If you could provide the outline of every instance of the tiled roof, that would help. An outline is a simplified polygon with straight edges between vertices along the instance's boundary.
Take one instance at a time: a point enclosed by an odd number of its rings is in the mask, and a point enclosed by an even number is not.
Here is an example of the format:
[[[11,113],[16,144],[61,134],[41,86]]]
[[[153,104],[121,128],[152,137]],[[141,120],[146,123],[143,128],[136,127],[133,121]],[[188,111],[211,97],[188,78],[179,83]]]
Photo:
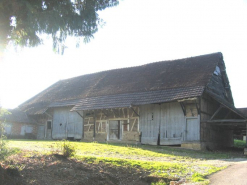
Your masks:
[[[20,107],[21,109],[29,114],[42,114],[43,111],[47,109],[51,103],[60,101],[63,102],[90,98],[124,94],[152,92],[166,90],[172,93],[172,89],[179,89],[197,87],[205,87],[209,81],[217,65],[222,59],[222,53],[214,53],[211,54],[188,58],[169,61],[165,61],[157,62],[135,67],[117,69],[90,74],[60,81],[54,84],[48,88],[24,103]]]
[[[117,108],[128,107],[138,105],[150,104],[155,103],[161,103],[187,98],[199,96],[203,93],[204,87],[200,86],[196,86],[198,87],[192,87],[180,88],[163,90],[155,91],[150,91],[137,93],[121,94],[105,96],[101,96],[82,99],[71,111],[86,110],[102,109]]]
[[[36,121],[29,117],[28,117],[26,113],[22,111],[18,108],[14,109],[9,109],[8,112],[12,113],[7,115],[6,115],[0,118],[0,120],[3,120],[7,122],[15,122],[24,123],[28,123],[32,124],[37,122]]]

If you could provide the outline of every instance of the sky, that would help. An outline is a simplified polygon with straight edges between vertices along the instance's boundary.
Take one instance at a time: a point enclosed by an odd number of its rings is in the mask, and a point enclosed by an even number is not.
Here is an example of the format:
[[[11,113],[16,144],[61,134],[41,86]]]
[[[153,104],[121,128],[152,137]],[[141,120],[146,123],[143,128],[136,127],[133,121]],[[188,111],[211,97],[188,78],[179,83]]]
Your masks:
[[[120,0],[119,6],[107,9],[99,13],[100,17],[107,23],[94,35],[94,39],[89,44],[83,44],[78,48],[75,47],[76,43],[74,38],[69,38],[66,43],[67,47],[63,56],[52,52],[52,42],[49,36],[46,36],[43,45],[33,48],[18,48],[8,47],[0,61],[0,103],[3,108],[14,108],[34,96],[54,83],[60,80],[86,74],[112,69],[142,65],[148,63],[159,61],[170,60],[195,56],[217,52],[222,52],[236,107],[247,107],[247,74],[246,70],[247,66],[247,0],[157,0],[153,1],[141,0]]]

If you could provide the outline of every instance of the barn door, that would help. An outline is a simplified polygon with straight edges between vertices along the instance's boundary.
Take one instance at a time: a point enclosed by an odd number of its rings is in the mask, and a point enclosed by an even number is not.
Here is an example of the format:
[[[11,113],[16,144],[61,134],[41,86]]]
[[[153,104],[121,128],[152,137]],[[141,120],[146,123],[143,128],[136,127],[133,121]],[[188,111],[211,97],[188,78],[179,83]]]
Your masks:
[[[144,144],[157,145],[158,143],[159,128],[160,116],[160,106],[158,105],[147,105],[140,107],[141,116],[140,117],[140,123],[141,139],[141,143]]]
[[[200,132],[199,123],[199,118],[197,117],[193,117],[189,118],[186,118],[186,123],[185,138],[186,141],[198,141],[199,139],[199,130]]]
[[[166,103],[161,105],[161,117],[160,136],[160,145],[176,145],[181,144],[182,140],[183,133],[185,121],[184,116],[184,114],[181,107],[179,103],[177,103],[173,102],[175,103]]]
[[[121,128],[120,121],[109,121],[109,140],[118,140],[122,137],[120,137],[121,135]]]
[[[54,111],[52,125],[53,123],[52,128],[52,138],[55,139],[65,139],[67,138],[66,133],[67,117],[68,113],[66,109],[59,108],[61,109],[55,109]]]

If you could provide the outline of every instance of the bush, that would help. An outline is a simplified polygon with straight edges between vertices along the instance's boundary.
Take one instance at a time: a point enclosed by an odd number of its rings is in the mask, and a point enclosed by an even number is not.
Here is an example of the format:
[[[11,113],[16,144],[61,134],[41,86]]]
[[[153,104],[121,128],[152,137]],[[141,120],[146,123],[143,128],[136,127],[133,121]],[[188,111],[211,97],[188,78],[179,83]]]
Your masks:
[[[75,147],[70,144],[69,141],[67,141],[65,140],[62,146],[62,152],[64,157],[71,157],[75,155]]]
[[[240,140],[236,140],[235,138],[234,142],[234,146],[238,148],[245,148],[246,146],[246,141]]]

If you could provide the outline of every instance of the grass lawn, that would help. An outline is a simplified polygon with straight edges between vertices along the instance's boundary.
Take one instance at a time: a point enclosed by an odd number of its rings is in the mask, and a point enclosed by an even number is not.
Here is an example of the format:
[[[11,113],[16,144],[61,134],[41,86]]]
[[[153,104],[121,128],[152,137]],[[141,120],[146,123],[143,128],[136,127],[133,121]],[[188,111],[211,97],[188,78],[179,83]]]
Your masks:
[[[139,145],[97,143],[75,142],[69,142],[69,145],[75,148],[75,154],[73,158],[77,160],[92,164],[96,164],[103,163],[107,165],[130,169],[140,170],[148,172],[148,176],[162,179],[177,180],[181,180],[181,179],[192,182],[199,182],[202,184],[207,184],[208,182],[206,179],[207,176],[226,167],[226,163],[219,163],[214,161],[214,159],[225,159],[234,157],[227,153],[217,152],[197,151],[189,150],[173,147]],[[27,158],[33,155],[48,155],[57,153],[61,153],[61,149],[62,141],[46,141],[14,140],[9,140],[8,146],[12,148],[18,148],[23,151],[29,151],[25,154]],[[151,184],[167,184],[161,181]]]

